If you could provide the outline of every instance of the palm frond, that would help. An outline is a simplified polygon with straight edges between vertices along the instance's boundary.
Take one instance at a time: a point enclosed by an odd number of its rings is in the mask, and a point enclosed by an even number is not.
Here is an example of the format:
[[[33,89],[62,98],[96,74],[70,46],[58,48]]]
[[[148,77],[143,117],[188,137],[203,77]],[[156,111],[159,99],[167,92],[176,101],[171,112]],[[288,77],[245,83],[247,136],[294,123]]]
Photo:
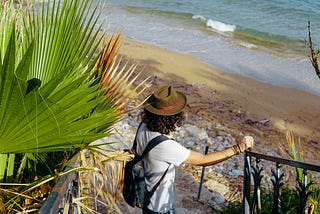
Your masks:
[[[100,33],[102,23],[99,23],[98,5],[93,7],[93,0],[74,1],[70,0],[53,0],[46,3],[38,3],[30,7],[14,7],[13,1],[0,1],[0,16],[0,126],[0,155],[1,163],[0,179],[15,175],[14,179],[20,182],[25,168],[32,167],[30,163],[37,164],[38,160],[45,160],[38,156],[14,154],[18,153],[42,153],[71,150],[78,151],[82,148],[86,147],[93,141],[108,135],[113,126],[128,109],[129,104],[148,87],[148,78],[140,83],[135,83],[140,73],[136,72],[137,66],[123,60],[118,54],[122,34],[116,34],[110,37],[103,43],[105,35]],[[12,173],[12,164],[16,158],[20,158],[18,172]],[[42,181],[47,181],[54,179],[44,176]],[[5,203],[16,203],[15,199],[11,199]],[[33,184],[29,191],[38,186]]]
[[[136,98],[146,90],[149,86],[149,78],[147,78],[138,84],[135,85],[135,82],[140,75],[142,71],[136,73],[137,65],[133,64],[129,66],[129,60],[123,60],[118,54],[119,48],[121,44],[121,33],[117,33],[108,37],[105,47],[96,65],[97,72],[95,74],[95,79],[100,82],[100,87],[105,89],[105,96],[110,100],[112,100],[112,107],[116,107],[123,114],[130,110],[127,109],[132,100]]]
[[[98,24],[99,14],[95,14],[97,8],[93,8],[93,12],[90,13],[92,1],[67,1],[57,0],[59,1],[48,2],[47,4],[37,5],[32,13],[28,13],[28,19],[24,22],[25,24],[24,29],[29,37],[29,41],[35,38],[35,50],[32,62],[32,68],[30,72],[29,78],[35,77],[42,80],[44,83],[48,81],[60,71],[64,68],[71,65],[75,68],[83,67],[84,69],[88,64],[88,60],[91,60],[94,53],[97,49],[103,36],[98,34],[102,24]],[[66,72],[66,76],[71,74]],[[39,10],[42,12],[35,11],[35,9]],[[83,72],[83,70],[78,71]]]
[[[120,115],[115,106],[111,104],[112,100],[108,99],[104,96],[104,90],[93,84],[93,80],[87,78],[98,58],[93,58],[103,37],[92,29],[99,30],[102,25],[97,25],[98,16],[90,13],[92,1],[60,1],[39,5],[31,13],[27,11],[19,15],[23,20],[23,33],[19,32],[19,36],[25,35],[24,41],[30,42],[25,49],[17,49],[20,40],[13,29],[0,68],[1,75],[0,80],[0,135],[0,153],[47,152],[78,148],[104,136],[111,128],[113,123],[119,119]],[[97,107],[103,103],[109,107],[96,111]],[[15,20],[9,23],[15,24]]]
[[[1,61],[5,60],[4,59],[4,56],[6,52],[7,46],[9,43],[10,38],[13,30],[14,30],[15,26],[15,18],[16,14],[15,11],[12,6],[12,3],[8,2],[2,2],[0,5],[2,9],[0,11],[0,32],[1,30],[0,38],[1,46],[0,44]]]
[[[80,196],[90,196],[85,199],[79,198],[88,207],[94,207],[94,210],[100,212],[104,210],[109,210],[113,213],[124,213],[122,209],[127,211],[131,208],[127,207],[121,208],[120,201],[122,200],[121,191],[123,179],[123,167],[125,162],[132,159],[132,155],[126,152],[122,151],[106,151],[106,148],[98,146],[82,152],[82,165],[86,165],[86,167],[96,167],[100,170],[94,172],[82,171],[79,175],[80,185],[79,189],[81,189]],[[84,156],[83,153],[84,152],[91,155]]]

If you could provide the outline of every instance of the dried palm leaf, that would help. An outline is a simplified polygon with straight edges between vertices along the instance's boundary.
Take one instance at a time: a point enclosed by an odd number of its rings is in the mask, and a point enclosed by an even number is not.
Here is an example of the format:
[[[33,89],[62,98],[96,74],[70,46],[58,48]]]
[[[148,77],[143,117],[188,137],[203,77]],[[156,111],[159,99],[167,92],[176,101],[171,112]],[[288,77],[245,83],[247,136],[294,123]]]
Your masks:
[[[104,50],[102,52],[96,64],[95,68],[97,71],[95,74],[95,79],[99,81],[100,87],[105,89],[105,96],[113,102],[113,106],[111,107],[116,107],[123,114],[140,106],[139,104],[134,108],[128,110],[129,105],[134,100],[149,87],[149,77],[137,84],[136,85],[137,78],[141,75],[141,71],[137,73],[135,72],[137,67],[135,64],[129,65],[129,61],[124,62],[123,58],[118,55],[119,50],[121,43],[121,33],[117,33],[107,38]]]

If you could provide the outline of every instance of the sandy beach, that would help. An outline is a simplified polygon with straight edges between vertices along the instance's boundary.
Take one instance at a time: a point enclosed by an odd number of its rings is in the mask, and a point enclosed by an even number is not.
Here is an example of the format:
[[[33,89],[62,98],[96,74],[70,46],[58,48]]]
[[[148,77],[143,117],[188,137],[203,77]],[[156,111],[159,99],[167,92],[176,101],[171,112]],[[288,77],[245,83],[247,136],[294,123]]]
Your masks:
[[[279,150],[279,145],[286,145],[285,135],[288,130],[292,131],[295,137],[301,137],[301,141],[305,154],[306,160],[314,163],[318,162],[316,155],[320,148],[320,130],[319,126],[320,116],[319,108],[320,104],[320,97],[301,91],[294,89],[275,86],[256,81],[248,78],[224,72],[199,61],[194,57],[169,51],[164,49],[127,39],[123,39],[120,53],[132,62],[138,64],[137,71],[142,71],[141,79],[152,75],[151,82],[153,86],[164,84],[171,84],[183,91],[188,95],[188,106],[187,111],[195,113],[202,114],[203,118],[217,120],[231,129],[240,131],[254,135],[257,141],[257,145],[255,150],[265,152],[265,148]],[[192,121],[192,118],[188,118],[189,122],[194,122],[201,123],[201,121]],[[205,122],[201,124],[205,126]]]

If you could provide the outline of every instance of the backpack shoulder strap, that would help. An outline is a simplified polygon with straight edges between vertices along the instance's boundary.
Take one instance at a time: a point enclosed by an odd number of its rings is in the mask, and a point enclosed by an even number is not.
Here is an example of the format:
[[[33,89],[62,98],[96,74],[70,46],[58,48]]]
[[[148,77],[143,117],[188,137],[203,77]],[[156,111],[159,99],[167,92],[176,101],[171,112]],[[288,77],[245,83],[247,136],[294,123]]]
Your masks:
[[[140,127],[141,127],[142,123],[141,121],[137,129],[135,137],[133,144],[132,149],[134,152],[136,151],[137,143],[136,141],[137,135],[138,132]]]
[[[145,157],[146,154],[152,150],[155,146],[164,141],[169,139],[168,137],[163,135],[160,135],[154,138],[148,143],[141,156],[141,158]]]
[[[160,135],[154,138],[149,142],[142,155],[141,154],[141,159],[152,149],[157,145],[162,142],[169,139],[168,137],[163,135]],[[147,206],[150,202],[150,200],[156,190],[160,184],[161,182],[164,178],[169,169],[170,165],[170,163],[160,179],[158,181],[151,189],[151,191],[148,191],[146,196],[145,199],[145,203]]]

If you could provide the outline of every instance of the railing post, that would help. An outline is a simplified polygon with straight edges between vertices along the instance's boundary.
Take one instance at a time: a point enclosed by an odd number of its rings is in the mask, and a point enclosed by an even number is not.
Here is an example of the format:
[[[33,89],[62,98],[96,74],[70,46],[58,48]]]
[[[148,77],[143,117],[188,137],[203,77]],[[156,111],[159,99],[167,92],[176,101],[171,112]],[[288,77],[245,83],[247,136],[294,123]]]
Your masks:
[[[253,175],[254,187],[254,192],[252,204],[252,212],[258,214],[262,213],[261,212],[261,201],[260,194],[261,190],[260,189],[262,177],[261,173],[263,169],[264,168],[260,167],[260,158],[256,158],[256,165],[251,168],[253,168],[252,177]]]
[[[308,214],[308,199],[311,192],[310,193],[309,188],[313,185],[313,181],[308,182],[307,170],[305,168],[303,171],[303,181],[297,180],[298,182],[297,190],[298,190],[300,200],[299,213],[304,214]]]
[[[248,154],[247,156],[247,152],[245,152],[244,155],[244,171],[243,188],[244,188],[243,193],[243,213],[246,214],[250,214],[250,187],[251,163],[251,158]]]
[[[202,186],[204,179],[205,168],[203,165],[202,169],[201,178],[200,180],[198,192],[197,199],[199,202],[201,192]],[[204,154],[207,154],[208,152],[209,146],[207,146],[206,145]]]
[[[273,197],[274,195],[274,200],[272,213],[277,214],[279,214],[281,211],[281,205],[280,194],[280,190],[284,183],[283,184],[282,180],[285,174],[280,172],[281,165],[278,163],[276,163],[276,170],[273,170],[272,168],[272,175],[274,178],[274,180],[271,180],[274,188]]]

